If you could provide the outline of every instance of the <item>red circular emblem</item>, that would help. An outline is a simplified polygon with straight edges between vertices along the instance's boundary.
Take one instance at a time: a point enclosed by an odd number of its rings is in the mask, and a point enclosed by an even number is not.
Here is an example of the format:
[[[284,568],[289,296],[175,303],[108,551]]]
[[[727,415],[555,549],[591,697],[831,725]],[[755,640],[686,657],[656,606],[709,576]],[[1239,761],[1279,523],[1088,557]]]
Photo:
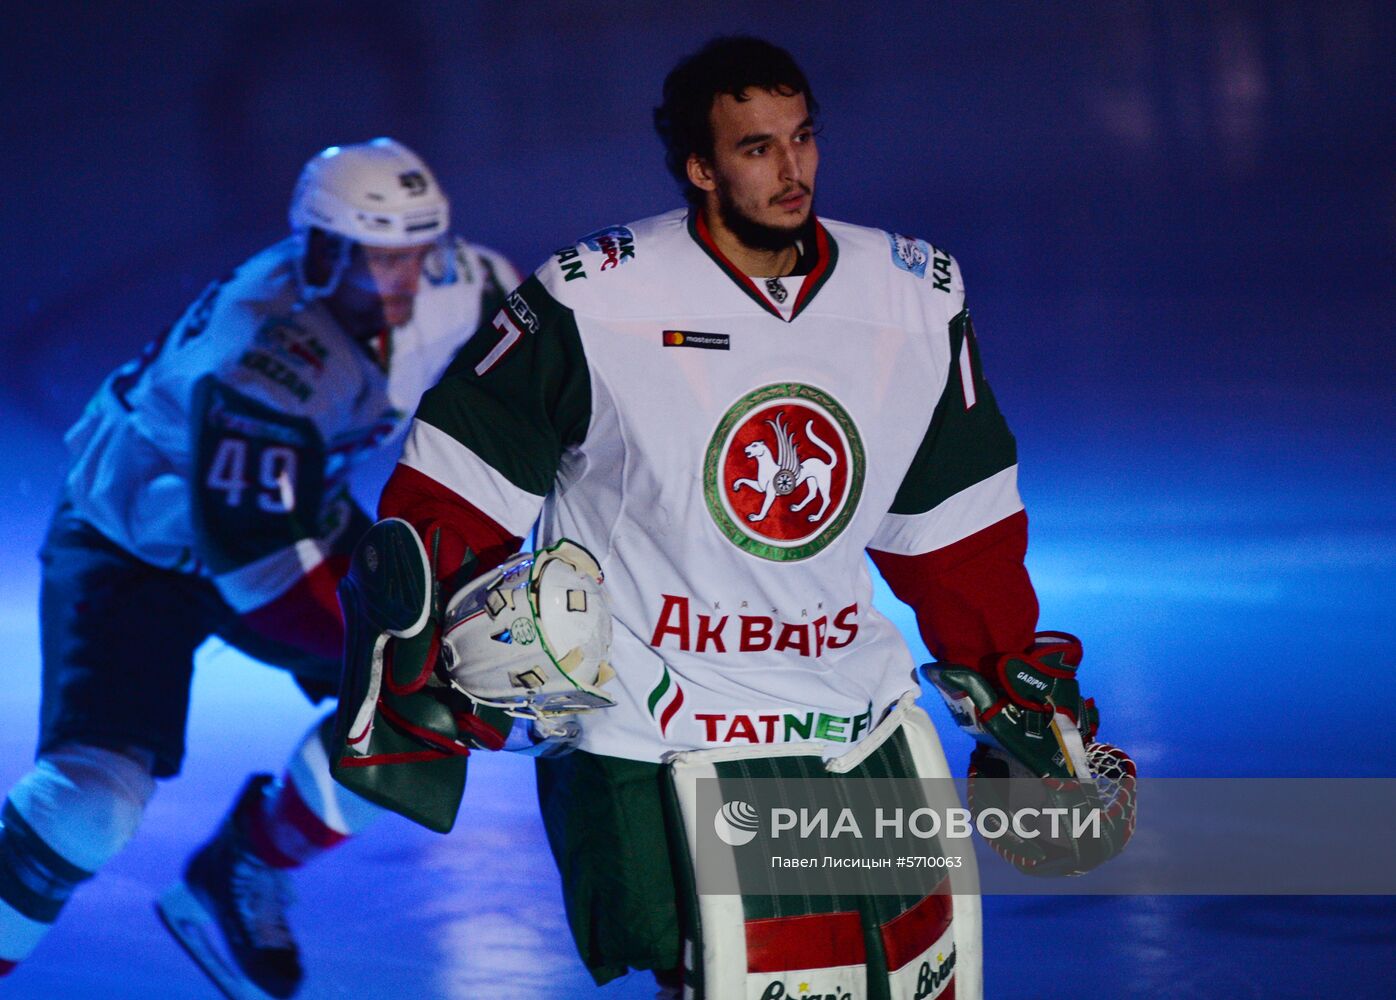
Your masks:
[[[707,490],[709,507],[720,528],[735,543],[754,554],[777,560],[800,559],[819,551],[842,530],[856,505],[863,474],[862,448],[852,422],[838,404],[815,388],[798,385],[769,386],[740,400],[724,418],[710,446]]]

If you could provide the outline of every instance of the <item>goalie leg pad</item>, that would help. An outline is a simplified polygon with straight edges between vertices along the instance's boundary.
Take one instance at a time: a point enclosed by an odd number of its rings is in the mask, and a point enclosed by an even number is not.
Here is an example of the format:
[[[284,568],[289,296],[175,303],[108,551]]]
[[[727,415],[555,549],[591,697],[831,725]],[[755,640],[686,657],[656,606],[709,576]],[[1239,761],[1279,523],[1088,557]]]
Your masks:
[[[982,943],[982,908],[976,859],[973,850],[964,851],[962,868],[951,869],[943,889],[882,924],[882,935],[891,976],[902,992],[892,991],[892,997],[923,998],[942,995],[952,975],[956,1000],[979,1000],[983,994]],[[831,764],[831,770],[860,766],[870,759],[875,748],[879,753],[893,744],[894,734],[903,745],[915,778],[936,779],[930,786],[932,795],[944,796],[945,800],[929,803],[940,810],[961,805],[951,791],[949,767],[935,729],[926,713],[915,704],[915,694],[907,694],[865,742]],[[936,905],[950,908],[953,949],[949,965],[938,957],[943,953],[943,942],[930,943],[936,925],[932,914]]]
[[[850,753],[825,763],[822,745],[705,750],[674,755],[669,764],[675,810],[674,825],[689,863],[679,882],[689,897],[685,964],[691,998],[741,997],[794,1000],[801,995],[928,1000],[942,996],[976,1000],[982,995],[981,922],[977,875],[972,855],[928,895],[911,897],[863,894],[854,896],[697,895],[693,886],[698,832],[698,780],[711,777],[723,781],[724,800],[739,799],[741,781],[793,776],[846,783],[870,777],[949,779],[949,771],[933,728],[910,694],[897,704],[876,729]],[[934,788],[951,788],[949,782],[936,782]]]

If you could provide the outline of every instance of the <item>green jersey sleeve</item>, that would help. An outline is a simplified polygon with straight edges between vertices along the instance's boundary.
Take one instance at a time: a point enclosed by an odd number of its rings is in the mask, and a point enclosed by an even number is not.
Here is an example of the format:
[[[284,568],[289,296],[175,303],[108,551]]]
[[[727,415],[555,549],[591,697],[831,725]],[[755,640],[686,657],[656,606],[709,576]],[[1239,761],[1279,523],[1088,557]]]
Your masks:
[[[544,497],[552,488],[563,452],[584,440],[591,417],[591,380],[575,317],[534,275],[506,297],[490,324],[467,343],[439,383],[423,397],[402,461],[473,503],[515,534],[524,535]]]

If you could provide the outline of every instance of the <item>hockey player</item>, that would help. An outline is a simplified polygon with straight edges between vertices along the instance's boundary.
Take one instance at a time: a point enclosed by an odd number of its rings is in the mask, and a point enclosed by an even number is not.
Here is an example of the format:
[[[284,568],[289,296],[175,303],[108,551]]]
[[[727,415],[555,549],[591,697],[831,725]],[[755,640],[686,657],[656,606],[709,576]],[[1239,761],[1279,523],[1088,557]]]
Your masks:
[[[710,44],[670,72],[654,119],[688,208],[592,233],[558,252],[521,285],[443,380],[426,394],[379,507],[433,540],[434,568],[446,595],[514,550],[538,518],[540,544],[567,537],[590,549],[604,570],[615,617],[613,707],[581,714],[578,752],[538,763],[539,796],[577,947],[597,982],[649,968],[668,989],[707,982],[708,997],[842,995],[854,976],[884,983],[865,995],[974,998],[980,991],[977,897],[936,898],[906,921],[835,934],[850,913],[758,920],[760,904],[736,910],[737,930],[694,946],[681,972],[686,911],[681,842],[665,812],[666,762],[718,759],[756,769],[813,746],[847,770],[899,726],[917,729],[930,776],[944,776],[944,756],[914,699],[913,659],[895,627],[873,607],[867,553],[916,617],[936,657],[987,675],[1003,653],[1036,662],[1036,598],[1024,566],[1027,521],[1016,485],[1016,446],[984,378],[958,263],[922,239],[817,218],[813,209],[819,160],[815,103],[808,80],[786,52],[756,38],[723,38]],[[849,941],[849,963],[812,955],[836,939]],[[895,942],[875,962],[863,941]]]
[[[194,651],[213,634],[264,662],[288,669],[314,701],[336,691],[344,631],[334,590],[355,541],[370,523],[348,494],[348,473],[362,459],[395,438],[420,399],[483,320],[493,317],[518,276],[499,254],[449,236],[449,202],[425,162],[391,138],[327,149],[306,163],[290,204],[291,234],[214,283],[135,361],[111,373],[65,438],[73,456],[65,493],[44,545],[41,608],[43,694],[37,764],[8,792],[0,821],[0,976],[30,954],[78,885],[93,876],[134,834],[158,780],[181,771]],[[303,979],[297,949],[285,922],[285,873],[356,833],[378,810],[332,782],[318,725],[294,751],[282,777],[252,776],[221,826],[187,863],[183,882],[159,902],[167,926],[230,995],[290,997]],[[219,937],[235,967],[208,950]]]

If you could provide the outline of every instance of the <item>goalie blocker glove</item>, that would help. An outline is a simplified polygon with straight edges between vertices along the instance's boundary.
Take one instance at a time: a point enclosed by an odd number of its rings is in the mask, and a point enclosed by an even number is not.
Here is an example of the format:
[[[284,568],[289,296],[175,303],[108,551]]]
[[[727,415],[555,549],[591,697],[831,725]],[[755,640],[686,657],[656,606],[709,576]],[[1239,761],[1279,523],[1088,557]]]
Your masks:
[[[1025,873],[1040,876],[1080,875],[1113,857],[1124,848],[1134,830],[1136,815],[1136,771],[1133,761],[1123,750],[1095,740],[1099,719],[1093,699],[1082,699],[1076,675],[1083,653],[1079,639],[1066,633],[1038,632],[1033,647],[1025,653],[999,655],[989,676],[959,665],[927,664],[921,670],[942,696],[956,722],[979,742],[969,762],[968,805],[976,817],[993,808],[1011,816],[1021,809],[1065,809],[1062,820],[1054,826],[1041,811],[1024,829],[1036,829],[1037,836],[1023,837],[1012,825],[990,843],[995,851]],[[1091,820],[1080,835],[1073,836],[1077,817]]]
[[[471,748],[499,749],[509,732],[510,721],[503,712],[477,706],[437,676],[441,636],[441,604],[431,558],[413,526],[400,519],[386,519],[375,524],[358,543],[339,592],[347,632],[336,722],[332,774],[341,784],[367,799],[441,833],[448,832],[454,824],[466,779],[466,758]]]
[[[608,663],[612,621],[599,566],[587,550],[566,540],[538,552],[517,555],[462,587],[443,610],[433,556],[409,522],[391,517],[375,524],[359,543],[339,592],[346,623],[345,657],[335,735],[338,752],[331,772],[342,784],[366,798],[441,833],[451,830],[463,794],[468,750],[514,748],[544,756],[566,750],[579,732],[572,713],[614,704],[600,688],[613,674]]]

